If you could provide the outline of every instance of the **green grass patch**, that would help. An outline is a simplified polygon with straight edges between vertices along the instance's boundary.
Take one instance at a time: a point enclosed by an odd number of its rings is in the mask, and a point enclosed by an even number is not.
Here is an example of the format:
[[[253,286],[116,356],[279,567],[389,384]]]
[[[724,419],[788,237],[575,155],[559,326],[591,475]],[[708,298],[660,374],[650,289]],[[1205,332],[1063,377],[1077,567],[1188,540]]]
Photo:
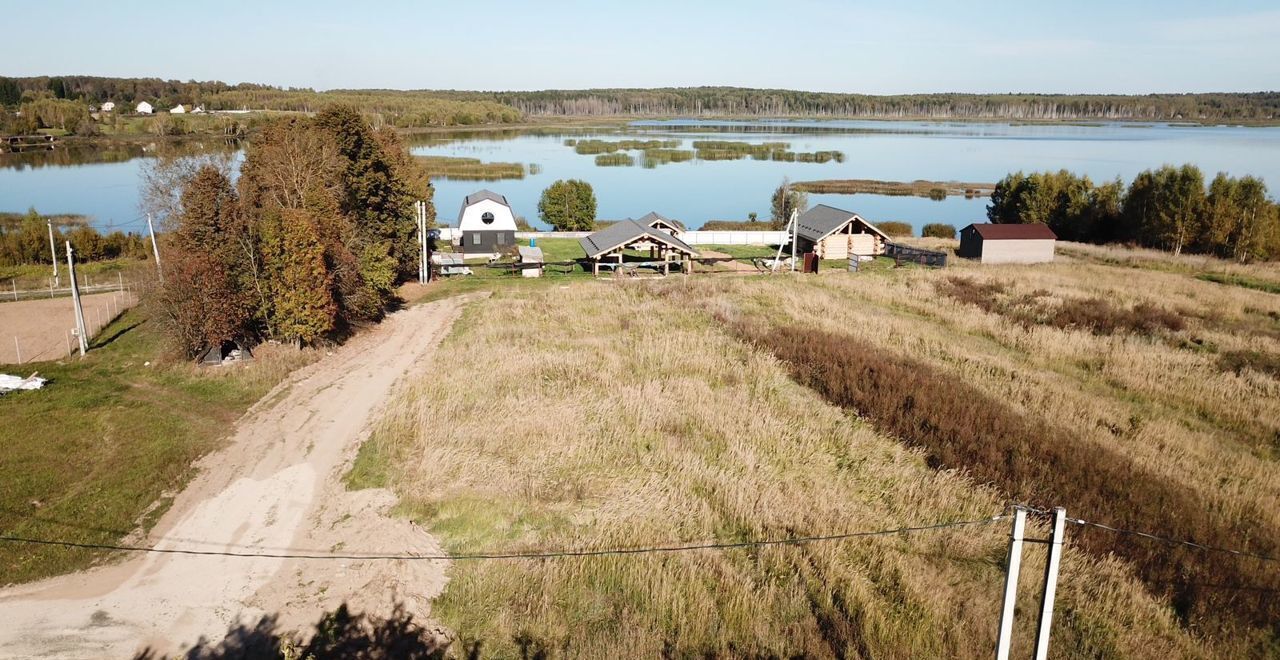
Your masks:
[[[1203,273],[1196,275],[1197,279],[1221,284],[1241,287],[1280,295],[1280,282],[1276,282],[1243,276],[1223,273]]]
[[[23,373],[37,371],[50,382],[42,390],[11,393],[0,397],[0,428],[22,432],[4,434],[4,460],[0,462],[0,528],[10,535],[88,543],[114,543],[138,527],[153,524],[168,504],[161,496],[181,488],[193,474],[192,461],[218,446],[222,436],[235,420],[289,371],[267,359],[234,369],[201,370],[187,364],[165,364],[159,337],[139,311],[129,311],[100,334],[94,348],[85,359],[23,365]],[[83,549],[3,543],[0,547],[0,584],[23,582],[76,570],[104,557],[105,553]]]

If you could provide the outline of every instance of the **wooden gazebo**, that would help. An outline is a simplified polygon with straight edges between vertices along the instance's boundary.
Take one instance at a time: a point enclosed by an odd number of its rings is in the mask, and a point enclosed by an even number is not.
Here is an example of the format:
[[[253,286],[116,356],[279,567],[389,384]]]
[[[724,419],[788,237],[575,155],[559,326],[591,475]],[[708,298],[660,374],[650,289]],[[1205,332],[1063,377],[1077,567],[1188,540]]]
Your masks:
[[[648,250],[652,264],[660,264],[664,275],[669,274],[672,262],[680,264],[684,273],[691,273],[693,259],[699,256],[697,251],[683,241],[665,231],[629,219],[618,222],[579,240],[592,266],[593,275],[598,275],[602,263],[621,268],[625,262],[624,252],[629,249]]]

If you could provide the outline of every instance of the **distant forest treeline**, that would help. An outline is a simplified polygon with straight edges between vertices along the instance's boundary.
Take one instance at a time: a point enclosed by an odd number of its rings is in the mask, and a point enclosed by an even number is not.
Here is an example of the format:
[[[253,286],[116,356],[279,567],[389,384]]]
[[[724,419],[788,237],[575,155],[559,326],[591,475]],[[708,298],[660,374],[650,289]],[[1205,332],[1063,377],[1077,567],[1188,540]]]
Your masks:
[[[158,110],[166,110],[179,104],[204,107],[207,111],[248,109],[279,111],[316,112],[330,105],[343,104],[355,106],[377,126],[388,125],[404,128],[519,122],[523,117],[522,113],[483,94],[466,92],[410,92],[391,90],[338,90],[319,92],[309,89],[282,88],[246,83],[232,85],[218,81],[188,82],[150,78],[111,78],[87,76],[41,76],[21,78],[0,78],[0,107],[26,108],[39,117],[33,129],[56,128],[74,131],[88,113],[88,106],[114,101],[117,113],[131,113],[137,102],[148,101]]]
[[[304,88],[283,88],[256,84],[78,76],[43,76],[20,78],[0,78],[0,107],[42,98],[69,99],[98,103],[110,100],[128,106],[146,99],[160,109],[179,104],[204,104],[207,110],[252,109],[313,112],[331,103],[353,104],[378,124],[411,127],[519,122],[525,115],[544,116],[678,115],[691,116],[722,115],[799,117],[932,118],[1038,120],[1231,121],[1280,122],[1280,92],[1124,95],[996,94],[919,94],[888,96],[724,87],[561,90],[513,92],[481,92],[438,90],[334,90],[319,92]]]
[[[560,90],[492,93],[493,99],[531,115],[728,115],[896,118],[914,117],[1047,120],[1221,120],[1272,121],[1280,118],[1280,92],[1128,95],[972,94],[923,94],[884,96],[717,87],[695,88]]]

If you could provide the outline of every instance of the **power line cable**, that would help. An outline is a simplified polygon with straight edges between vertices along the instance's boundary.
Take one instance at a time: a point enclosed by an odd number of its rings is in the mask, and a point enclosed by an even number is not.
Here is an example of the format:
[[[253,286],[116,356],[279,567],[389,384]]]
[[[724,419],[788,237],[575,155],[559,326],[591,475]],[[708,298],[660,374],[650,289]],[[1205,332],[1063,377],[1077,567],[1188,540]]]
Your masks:
[[[541,559],[665,553],[704,550],[719,550],[780,545],[799,545],[811,543],[893,535],[988,524],[1008,518],[1002,514],[987,518],[872,531],[853,532],[829,535],[733,542],[705,542],[684,545],[597,549],[593,550],[550,550],[504,553],[490,552],[448,555],[378,554],[374,553],[340,554],[293,552],[248,552],[201,550],[111,544],[85,543],[14,536],[0,536],[0,542],[23,543],[89,549],[203,556],[217,556],[251,558],[355,560],[474,560]]]
[[[1115,533],[1135,536],[1172,545],[1184,546],[1199,550],[1252,558],[1264,561],[1280,562],[1280,557],[1274,557],[1251,552],[1206,545],[1191,541],[1171,538],[1145,532],[1114,527],[1105,524],[1067,517],[1065,521],[1084,526],[1091,526]]]

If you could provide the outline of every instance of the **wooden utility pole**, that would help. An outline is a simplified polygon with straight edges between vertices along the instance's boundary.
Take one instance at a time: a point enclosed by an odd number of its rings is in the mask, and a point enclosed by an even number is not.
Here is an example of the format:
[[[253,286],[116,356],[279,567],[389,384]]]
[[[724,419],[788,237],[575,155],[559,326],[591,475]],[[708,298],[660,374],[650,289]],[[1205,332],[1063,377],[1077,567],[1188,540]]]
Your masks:
[[[163,274],[161,264],[161,260],[152,220],[152,216],[149,212],[147,215],[147,223],[149,233],[153,247],[153,252],[160,281],[163,282]]]
[[[60,279],[56,249],[51,217],[47,222],[49,240],[50,244],[54,286],[56,288],[60,287]]]
[[[1026,520],[1026,509],[1015,508],[1010,539],[1006,580],[996,653],[997,660],[1008,660],[1010,654],[1018,579],[1019,575]]]
[[[70,242],[65,242],[70,287],[71,289],[77,327],[78,341],[80,356],[84,356],[88,348],[85,323],[74,266],[73,251]]]

